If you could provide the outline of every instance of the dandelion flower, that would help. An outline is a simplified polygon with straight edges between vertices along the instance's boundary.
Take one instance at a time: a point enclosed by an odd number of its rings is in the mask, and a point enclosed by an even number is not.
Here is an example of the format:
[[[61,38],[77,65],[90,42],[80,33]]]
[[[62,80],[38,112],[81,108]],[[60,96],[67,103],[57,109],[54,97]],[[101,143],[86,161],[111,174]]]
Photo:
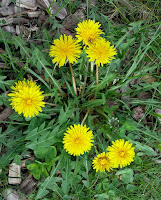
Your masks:
[[[99,66],[103,66],[103,64],[110,63],[111,60],[116,58],[112,57],[117,54],[115,49],[114,46],[110,46],[110,42],[105,40],[104,38],[101,38],[99,39],[94,43],[89,44],[89,47],[86,49],[87,57],[91,58],[88,60],[91,61],[95,61],[95,63]]]
[[[9,94],[7,95],[11,97],[12,98],[8,101],[11,101],[12,108],[19,114],[23,113],[24,117],[34,117],[36,114],[37,116],[39,112],[42,112],[41,106],[42,107],[46,106],[44,101],[43,103],[44,97],[42,94],[44,92],[40,91],[40,86],[37,86],[36,83],[31,80],[24,80],[16,83],[16,86],[13,86],[10,88],[14,90]]]
[[[83,44],[88,45],[91,43],[95,42],[99,37],[100,39],[100,35],[104,33],[103,32],[100,28],[101,24],[99,24],[99,22],[94,23],[96,22],[94,20],[90,20],[91,19],[87,20],[83,20],[85,21],[79,23],[77,28],[76,29],[77,34],[76,37],[77,37],[79,42],[82,41],[83,41]]]
[[[108,171],[111,171],[109,170],[113,168],[112,167],[111,162],[109,158],[108,153],[102,152],[104,153],[102,153],[98,155],[96,155],[98,156],[94,158],[92,164],[93,162],[93,169],[96,169],[96,173],[98,171],[102,172],[106,170],[105,169]]]
[[[77,40],[73,39],[73,37],[71,36],[62,35],[61,34],[60,39],[55,39],[53,42],[53,46],[52,44],[50,48],[49,55],[50,57],[54,57],[55,58],[51,61],[54,63],[60,64],[59,65],[59,67],[63,66],[67,60],[71,63],[73,63],[77,61],[77,60],[80,56],[81,51],[81,47]]]
[[[110,146],[106,149],[109,151],[109,157],[112,163],[114,168],[118,168],[120,165],[120,168],[122,168],[128,165],[131,165],[129,164],[133,161],[134,155],[135,157],[134,147],[132,147],[132,142],[130,145],[129,141],[124,141],[124,139],[119,139],[121,140],[117,140],[112,142],[112,146]]]
[[[89,131],[89,127],[88,129],[85,124],[84,126],[79,124],[78,125],[70,126],[70,128],[68,128],[63,139],[64,148],[70,155],[79,156],[84,153],[89,151],[93,145],[92,143],[93,141],[93,136],[92,131]]]

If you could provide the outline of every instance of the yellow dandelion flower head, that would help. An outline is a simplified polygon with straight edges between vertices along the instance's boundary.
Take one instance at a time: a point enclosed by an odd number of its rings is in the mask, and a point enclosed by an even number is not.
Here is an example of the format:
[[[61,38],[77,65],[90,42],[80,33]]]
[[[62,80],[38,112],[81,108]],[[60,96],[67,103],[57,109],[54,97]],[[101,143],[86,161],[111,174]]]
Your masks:
[[[78,23],[78,27],[75,29],[77,33],[76,36],[77,37],[79,42],[82,41],[83,41],[83,44],[88,45],[91,43],[95,42],[99,37],[100,39],[100,35],[105,33],[100,29],[101,24],[98,22],[95,23],[95,22],[96,21],[88,19],[90,20],[85,20],[82,22]]]
[[[77,61],[77,60],[80,56],[81,52],[81,47],[79,43],[78,45],[78,41],[71,36],[66,36],[65,34],[60,36],[60,39],[56,39],[53,41],[53,45],[51,45],[49,52],[49,56],[55,58],[51,61],[54,63],[60,64],[59,65],[59,67],[63,66],[67,60],[71,63],[73,63]]]
[[[94,158],[92,164],[93,162],[93,169],[96,169],[96,173],[98,171],[102,172],[106,170],[105,169],[109,172],[112,168],[111,162],[109,158],[108,153],[102,152],[104,153],[99,154]]]
[[[68,128],[63,139],[64,149],[71,155],[75,156],[79,156],[90,150],[93,145],[92,143],[93,141],[93,136],[92,131],[89,131],[89,127],[88,129],[85,124],[84,126],[79,124],[78,125],[70,126],[70,128]]]
[[[8,96],[12,97],[8,100],[11,101],[12,108],[19,114],[23,113],[24,117],[34,117],[36,114],[37,116],[39,112],[42,112],[41,106],[42,107],[46,106],[44,101],[43,103],[44,97],[42,94],[44,92],[40,91],[40,86],[37,86],[36,83],[31,80],[24,80],[22,81],[17,81],[19,82],[15,83],[15,86],[13,86],[10,88],[14,90],[12,92],[8,94]]]
[[[111,60],[116,58],[112,57],[117,54],[115,49],[114,46],[110,46],[110,42],[105,40],[104,38],[101,38],[99,39],[94,43],[89,45],[90,46],[86,49],[87,57],[91,58],[88,60],[91,61],[95,61],[95,63],[99,66],[103,66],[103,64],[110,63]]]
[[[128,165],[131,165],[129,164],[133,161],[134,155],[135,157],[134,147],[132,147],[132,143],[129,143],[129,141],[124,141],[124,139],[119,139],[121,140],[117,140],[112,142],[112,146],[110,146],[106,149],[109,151],[109,157],[112,163],[114,168],[118,168],[120,165],[120,168],[122,168]]]

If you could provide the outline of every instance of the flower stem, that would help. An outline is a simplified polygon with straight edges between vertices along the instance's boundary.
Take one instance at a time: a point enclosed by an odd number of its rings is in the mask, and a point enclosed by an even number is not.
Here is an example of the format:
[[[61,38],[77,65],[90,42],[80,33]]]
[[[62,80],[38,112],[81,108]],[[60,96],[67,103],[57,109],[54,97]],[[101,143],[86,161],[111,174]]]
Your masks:
[[[78,173],[79,169],[79,156],[76,156],[76,161],[74,171],[74,175],[75,177]]]
[[[85,121],[89,113],[90,109],[90,107],[87,111],[87,112],[84,117],[81,123],[82,126]]]
[[[93,73],[94,69],[94,63],[95,62],[91,61],[91,73]]]
[[[98,84],[98,65],[96,65],[96,84]]]
[[[73,71],[71,63],[69,61],[70,73],[71,71],[73,85],[74,91],[76,96],[78,96],[76,86],[76,84]]]

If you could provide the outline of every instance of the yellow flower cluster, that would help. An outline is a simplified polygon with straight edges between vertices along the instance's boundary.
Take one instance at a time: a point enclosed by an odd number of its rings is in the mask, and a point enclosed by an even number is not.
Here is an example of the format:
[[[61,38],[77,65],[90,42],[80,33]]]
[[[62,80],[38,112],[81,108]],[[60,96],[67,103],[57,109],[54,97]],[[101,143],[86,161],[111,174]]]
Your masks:
[[[82,41],[86,48],[85,50],[87,54],[87,57],[89,57],[89,61],[93,61],[99,66],[103,66],[103,64],[110,63],[110,61],[115,58],[113,56],[117,54],[115,49],[114,46],[110,46],[110,42],[101,37],[101,34],[104,34],[102,30],[100,28],[101,24],[98,22],[95,23],[95,21],[89,19],[79,23],[77,28],[75,29],[76,31],[76,38],[78,39],[73,39],[72,36],[60,35],[60,39],[56,39],[53,41],[53,45],[51,45],[49,53],[49,56],[54,58],[51,62],[58,64],[60,68],[62,66],[67,62],[65,61],[69,61],[69,63],[73,63],[77,61],[77,60],[80,56],[81,52],[81,45],[78,43]]]
[[[135,155],[134,149],[135,148],[131,146],[133,145],[128,142],[130,141],[124,141],[124,139],[120,139],[112,142],[112,146],[109,146],[107,149],[108,152],[106,153],[104,152],[98,155],[94,158],[93,163],[93,168],[96,169],[96,173],[98,171],[105,171],[105,169],[108,171],[113,168],[118,168],[118,167],[122,168],[130,164],[133,160]]]
[[[109,146],[107,149],[108,152],[104,152],[96,156],[93,160],[93,167],[96,171],[101,171],[101,172],[106,170],[109,171],[113,169],[111,168],[118,168],[118,167],[122,168],[130,164],[133,160],[135,155],[134,148],[129,142],[130,141],[124,141],[124,139],[120,139],[112,142],[112,146]],[[88,131],[90,129],[85,126],[79,124],[78,125],[70,126],[67,130],[65,134],[63,139],[64,149],[71,155],[75,156],[79,156],[90,150],[93,145],[92,143],[93,141],[93,136],[92,131]]]
[[[110,43],[100,36],[103,32],[100,28],[101,24],[89,19],[79,23],[76,29],[76,40],[71,36],[61,35],[59,39],[54,39],[53,44],[50,48],[49,55],[50,57],[54,57],[52,62],[58,64],[60,68],[69,60],[69,64],[76,62],[80,56],[81,52],[81,45],[78,43],[82,41],[85,46],[85,50],[87,54],[87,57],[89,57],[89,61],[93,61],[99,66],[103,66],[103,64],[108,63],[115,58],[112,56],[116,55],[116,51],[114,46],[110,46]],[[40,92],[40,87],[36,85],[36,83],[31,80],[25,81],[26,80],[17,82],[15,87],[10,87],[14,90],[8,95],[11,97],[10,101],[13,109],[19,114],[23,113],[24,117],[33,117],[42,111],[41,107],[44,107],[45,103],[43,102],[44,98],[41,91]],[[74,86],[76,97],[77,94],[73,71],[70,64],[70,69],[72,74],[73,88]]]

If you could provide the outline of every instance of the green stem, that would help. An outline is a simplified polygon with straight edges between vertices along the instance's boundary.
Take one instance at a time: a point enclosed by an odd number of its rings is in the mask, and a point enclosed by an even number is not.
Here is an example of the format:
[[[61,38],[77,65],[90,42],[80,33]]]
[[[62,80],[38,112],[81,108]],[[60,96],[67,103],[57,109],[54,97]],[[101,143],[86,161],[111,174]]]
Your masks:
[[[94,69],[94,63],[95,62],[91,61],[91,73],[93,73]]]
[[[76,160],[74,172],[74,176],[76,176],[78,174],[79,168],[79,156],[76,156]]]
[[[74,91],[76,96],[78,96],[76,86],[76,84],[73,71],[71,63],[69,61],[70,73],[71,71],[73,85]]]
[[[90,109],[90,107],[87,111],[87,112],[84,117],[81,123],[82,126],[85,121],[89,113]]]
[[[98,65],[96,65],[96,83],[98,86]]]

